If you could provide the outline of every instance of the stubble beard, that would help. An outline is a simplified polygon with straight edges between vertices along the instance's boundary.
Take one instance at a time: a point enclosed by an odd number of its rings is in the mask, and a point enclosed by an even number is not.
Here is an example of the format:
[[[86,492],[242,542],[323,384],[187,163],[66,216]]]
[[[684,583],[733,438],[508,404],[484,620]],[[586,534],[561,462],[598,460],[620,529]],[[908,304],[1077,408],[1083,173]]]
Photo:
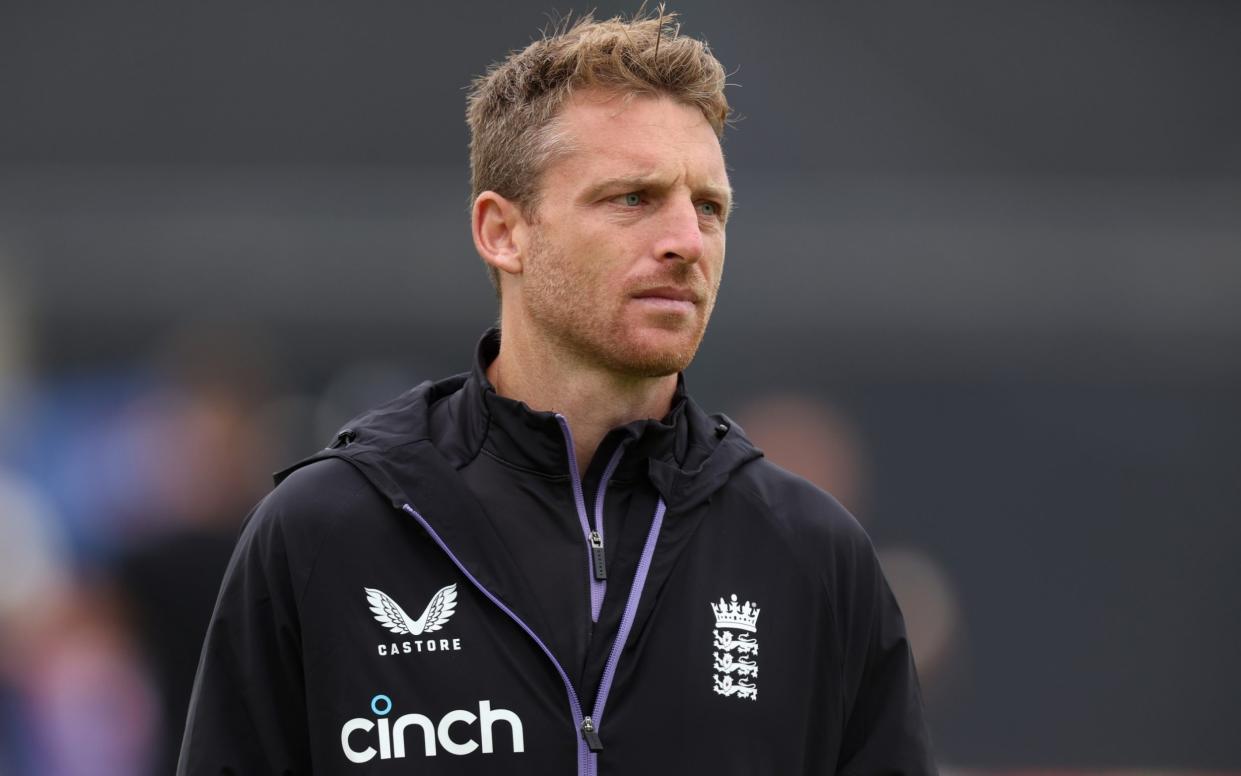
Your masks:
[[[693,359],[701,342],[714,304],[716,288],[711,288],[700,303],[703,312],[692,323],[684,325],[693,329],[688,333],[666,339],[664,343],[644,342],[615,312],[616,300],[606,300],[606,304],[596,305],[582,293],[582,288],[597,287],[598,279],[578,274],[563,252],[536,232],[527,260],[535,271],[527,273],[523,291],[524,303],[528,318],[536,325],[545,339],[571,359],[584,365],[600,367],[617,375],[633,378],[658,378],[682,372]],[[683,286],[691,268],[682,262],[667,282]]]

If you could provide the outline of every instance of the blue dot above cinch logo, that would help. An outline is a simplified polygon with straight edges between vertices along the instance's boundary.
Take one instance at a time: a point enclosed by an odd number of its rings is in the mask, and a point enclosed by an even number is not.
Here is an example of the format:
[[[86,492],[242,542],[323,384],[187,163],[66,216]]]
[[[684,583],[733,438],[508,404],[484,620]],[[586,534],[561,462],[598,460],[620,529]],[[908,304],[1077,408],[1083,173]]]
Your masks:
[[[382,694],[377,694],[372,699],[371,704],[371,708],[374,714],[378,716],[383,716],[389,713],[392,708],[392,702],[389,696]],[[382,710],[378,707],[382,701],[386,705]]]

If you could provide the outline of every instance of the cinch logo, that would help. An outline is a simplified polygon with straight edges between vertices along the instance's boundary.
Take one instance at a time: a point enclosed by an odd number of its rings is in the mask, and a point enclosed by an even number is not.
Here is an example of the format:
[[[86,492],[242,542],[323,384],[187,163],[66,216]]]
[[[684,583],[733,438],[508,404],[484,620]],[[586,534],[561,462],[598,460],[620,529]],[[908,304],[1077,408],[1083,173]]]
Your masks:
[[[460,738],[464,733],[458,732],[454,738],[453,728],[460,725],[471,726],[478,722],[482,753],[489,754],[494,752],[493,727],[497,721],[507,723],[510,729],[513,753],[524,753],[524,731],[520,718],[510,710],[492,709],[490,700],[479,700],[478,714],[465,710],[454,710],[447,713],[436,723],[422,714],[405,714],[391,721],[388,717],[393,705],[388,695],[378,694],[371,700],[371,711],[377,716],[375,720],[360,717],[348,720],[341,729],[341,744],[345,755],[352,763],[365,763],[375,758],[376,754],[383,760],[404,758],[406,754],[406,730],[414,725],[421,731],[424,756],[437,755],[437,745],[452,755],[468,755],[480,749],[480,742],[472,738]],[[355,748],[355,744],[377,743],[379,748],[368,745],[361,749]]]

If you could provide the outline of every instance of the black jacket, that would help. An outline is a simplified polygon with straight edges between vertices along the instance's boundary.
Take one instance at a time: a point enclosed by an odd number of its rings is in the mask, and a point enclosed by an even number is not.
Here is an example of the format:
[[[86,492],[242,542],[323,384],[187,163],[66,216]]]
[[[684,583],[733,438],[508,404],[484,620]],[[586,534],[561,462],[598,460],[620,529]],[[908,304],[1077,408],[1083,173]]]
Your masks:
[[[636,422],[608,433],[584,476],[576,471],[567,423],[496,395],[482,372],[499,347],[495,332],[484,338],[474,372],[421,386],[353,421],[329,448],[277,476],[279,486],[250,514],[227,572],[202,654],[178,770],[181,774],[686,774],[921,774],[934,772],[903,620],[862,528],[831,496],[768,462],[729,419],[705,415],[679,388],[672,412],[664,420]]]

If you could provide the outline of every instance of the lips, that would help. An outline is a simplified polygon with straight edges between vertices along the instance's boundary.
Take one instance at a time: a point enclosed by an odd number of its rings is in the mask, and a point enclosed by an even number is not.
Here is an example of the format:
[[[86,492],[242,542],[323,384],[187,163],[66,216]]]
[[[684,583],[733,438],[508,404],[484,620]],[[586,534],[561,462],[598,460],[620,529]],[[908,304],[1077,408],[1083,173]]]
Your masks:
[[[642,299],[661,299],[678,302],[686,302],[697,304],[700,296],[691,289],[668,286],[644,290],[633,294],[633,298]]]

